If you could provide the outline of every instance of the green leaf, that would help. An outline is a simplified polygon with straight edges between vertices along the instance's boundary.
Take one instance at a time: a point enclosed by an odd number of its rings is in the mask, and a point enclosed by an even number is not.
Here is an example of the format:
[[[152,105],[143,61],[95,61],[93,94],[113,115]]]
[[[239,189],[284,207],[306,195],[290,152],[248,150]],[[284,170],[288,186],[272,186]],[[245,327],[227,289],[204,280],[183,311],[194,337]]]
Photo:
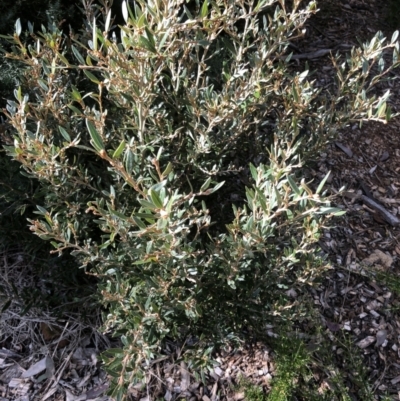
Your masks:
[[[137,226],[141,229],[145,229],[147,228],[146,224],[138,217],[134,216],[132,218]]]
[[[157,53],[157,51],[150,41],[145,37],[144,36],[140,36],[139,41],[142,47],[148,50],[153,53]]]
[[[200,46],[201,46],[205,48],[209,46],[211,43],[210,41],[203,39],[202,39],[197,42]]]
[[[331,172],[332,171],[329,171],[320,183],[316,191],[316,194],[319,194],[322,190]]]
[[[333,207],[322,207],[319,209],[319,213],[322,214],[331,214],[336,216],[340,216],[345,214],[346,212],[341,209]]]
[[[296,86],[294,85],[296,84],[292,84],[292,94],[295,101],[296,102],[300,101],[299,100],[299,97]]]
[[[173,168],[173,166],[171,162],[169,162],[166,168],[162,173],[163,178],[164,177],[167,177],[169,175]]]
[[[167,39],[170,35],[170,29],[168,29],[165,33],[161,40],[159,44],[159,49],[161,49],[164,45]]]
[[[147,200],[141,199],[139,199],[139,203],[146,209],[154,210],[158,207],[155,204]]]
[[[37,206],[38,211],[39,209],[40,214],[46,215],[48,213],[46,209],[38,205]]]
[[[43,79],[38,79],[38,81],[37,81],[39,85],[44,91],[48,92],[49,89],[46,83]]]
[[[362,68],[363,74],[367,74],[369,67],[369,63],[367,59],[364,59],[362,66]]]
[[[68,108],[72,110],[76,115],[80,115],[82,114],[80,110],[76,107],[74,105],[68,104],[68,106],[67,104]]]
[[[121,155],[125,148],[125,140],[122,140],[118,147],[114,152],[112,156],[113,159],[117,159]]]
[[[386,110],[386,121],[390,121],[392,116],[391,110],[392,109],[388,106]]]
[[[301,195],[301,191],[297,185],[296,184],[292,177],[289,174],[287,177],[289,184],[292,189],[297,195]]]
[[[62,62],[63,62],[68,66],[70,66],[70,64],[66,57],[63,55],[59,53],[58,52],[58,56]]]
[[[200,192],[202,192],[206,191],[209,187],[212,179],[211,178],[210,176],[201,187],[200,190]]]
[[[73,85],[71,85],[72,90],[71,93],[73,99],[79,102],[82,100],[81,94],[80,93],[77,88]]]
[[[123,349],[115,348],[110,348],[103,352],[106,357],[114,356],[122,354],[124,354],[124,350]]]
[[[399,35],[399,31],[396,30],[393,34],[391,40],[391,44],[393,44],[397,39]]]
[[[208,0],[205,0],[201,8],[200,15],[201,18],[205,18],[207,16],[208,12]]]
[[[158,194],[154,190],[150,190],[150,193],[151,199],[154,204],[157,208],[161,209],[163,208],[163,204]]]
[[[67,140],[65,141],[71,142],[71,138],[67,131],[61,126],[59,126],[59,130],[61,134],[64,138],[65,139]]]
[[[101,138],[94,125],[90,120],[86,119],[86,124],[90,135],[93,142],[92,144],[97,151],[100,152],[100,151],[105,149],[104,145]]]
[[[83,70],[84,74],[93,82],[97,84],[101,83],[100,82],[96,76],[89,71],[85,70]]]
[[[218,183],[215,187],[207,191],[208,194],[211,194],[215,192],[221,188],[225,183],[225,181]]]
[[[387,103],[385,102],[386,103],[382,103],[377,112],[377,117],[380,118],[385,117],[386,115],[386,111]]]
[[[127,221],[128,219],[128,217],[124,215],[124,214],[117,211],[113,209],[109,208],[109,212],[113,215],[117,216],[119,218],[124,221]]]
[[[257,199],[260,204],[262,209],[266,214],[270,212],[269,211],[266,204],[266,198],[264,194],[259,188],[255,187],[255,190],[257,194]]]
[[[22,91],[20,85],[17,90],[16,88],[14,91],[14,95],[17,101],[18,100],[20,103],[22,100]]]
[[[145,14],[143,14],[138,18],[137,22],[137,26],[138,28],[142,28],[148,25],[148,22]]]
[[[151,31],[146,27],[145,26],[145,31],[148,39],[151,45],[154,49],[155,51],[155,42],[154,37]]]
[[[192,14],[188,8],[185,6],[187,5],[183,5],[186,16],[191,20],[195,19],[194,18]]]
[[[235,48],[233,44],[229,38],[222,37],[222,41],[225,47],[231,52],[233,56],[236,56],[237,53]]]
[[[81,64],[85,65],[85,63],[84,59],[80,53],[79,52],[73,44],[72,46],[71,45],[72,49],[72,50],[75,56]]]
[[[258,172],[255,166],[251,163],[250,162],[249,168],[250,166],[250,170],[252,177],[256,183],[258,180]]]
[[[133,169],[134,163],[134,156],[131,150],[130,151],[129,147],[125,154],[124,160],[126,172],[131,173]]]

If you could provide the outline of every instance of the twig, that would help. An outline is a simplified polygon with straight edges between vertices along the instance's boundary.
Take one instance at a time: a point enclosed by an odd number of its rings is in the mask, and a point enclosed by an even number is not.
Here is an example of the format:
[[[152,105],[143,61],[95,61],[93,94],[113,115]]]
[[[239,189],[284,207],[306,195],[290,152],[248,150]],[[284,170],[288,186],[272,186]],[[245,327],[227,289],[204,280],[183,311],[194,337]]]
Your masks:
[[[361,198],[365,204],[374,209],[377,210],[388,223],[393,226],[397,226],[400,225],[400,220],[389,212],[382,206],[377,203],[368,197],[362,194]]]
[[[291,60],[302,59],[312,59],[322,57],[330,53],[333,49],[319,49],[318,51],[312,52],[294,55],[291,56]],[[284,56],[280,56],[279,59],[285,59],[289,56],[286,55]]]

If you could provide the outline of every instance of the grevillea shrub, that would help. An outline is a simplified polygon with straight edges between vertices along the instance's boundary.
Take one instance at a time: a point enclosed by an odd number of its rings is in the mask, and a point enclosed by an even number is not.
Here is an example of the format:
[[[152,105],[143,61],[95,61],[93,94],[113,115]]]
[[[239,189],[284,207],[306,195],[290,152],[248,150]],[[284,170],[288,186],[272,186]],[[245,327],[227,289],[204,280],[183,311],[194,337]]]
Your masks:
[[[322,194],[324,180],[310,188],[302,177],[301,164],[334,136],[336,130],[352,122],[372,119],[385,122],[391,115],[386,103],[388,93],[376,99],[370,91],[397,63],[398,46],[396,33],[389,44],[379,33],[361,49],[353,49],[346,59],[331,56],[337,77],[331,90],[316,87],[308,72],[290,72],[289,41],[302,34],[303,24],[317,9],[314,1],[301,10],[296,0],[285,6],[285,1],[210,0],[188,10],[183,1],[167,0],[137,1],[131,10],[125,3],[123,9],[126,22],[118,39],[108,33],[112,24],[106,3],[101,14],[93,9],[86,30],[68,41],[55,26],[31,36],[29,46],[20,41],[20,26],[17,20],[15,36],[9,38],[15,50],[7,56],[24,62],[27,68],[21,86],[15,90],[15,99],[8,102],[7,112],[15,137],[13,146],[6,146],[7,153],[22,164],[25,174],[39,180],[45,197],[30,228],[40,237],[52,243],[56,252],[71,252],[88,272],[99,277],[99,295],[106,308],[103,327],[122,339],[123,348],[108,351],[104,356],[105,367],[113,378],[112,393],[122,399],[128,385],[142,378],[150,361],[160,354],[164,338],[189,339],[181,354],[195,370],[206,366],[212,347],[241,336],[244,331],[263,332],[267,324],[301,318],[301,295],[326,267],[315,246],[320,231],[330,217],[339,213]],[[382,54],[393,49],[393,64],[386,69]],[[287,297],[287,289],[296,289],[299,295],[296,302]]]

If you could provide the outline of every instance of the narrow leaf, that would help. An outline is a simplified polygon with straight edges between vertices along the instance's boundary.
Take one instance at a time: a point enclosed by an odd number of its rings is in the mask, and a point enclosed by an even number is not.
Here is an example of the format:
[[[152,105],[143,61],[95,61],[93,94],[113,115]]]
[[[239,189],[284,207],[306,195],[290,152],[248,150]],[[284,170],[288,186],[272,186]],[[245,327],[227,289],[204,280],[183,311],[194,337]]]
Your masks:
[[[221,188],[225,183],[225,181],[218,183],[215,187],[210,190],[208,190],[208,194],[211,194],[215,192]]]
[[[155,206],[160,209],[163,208],[163,204],[158,194],[153,190],[151,190],[150,193],[151,199]]]
[[[142,47],[152,52],[153,53],[157,53],[156,49],[155,48],[147,38],[143,36],[140,36],[139,41]]]
[[[59,126],[59,130],[61,134],[64,138],[65,139],[69,142],[71,142],[71,138],[67,131],[61,126]]]
[[[93,50],[96,51],[97,51],[97,44],[98,46],[97,37],[97,32],[96,23],[96,19],[94,16],[93,23],[93,34],[92,32],[93,38],[92,37],[93,45]]]
[[[162,176],[165,177],[169,175],[172,170],[173,166],[171,162],[169,162],[166,168],[162,173]]]
[[[200,12],[200,16],[201,18],[205,18],[207,16],[208,12],[208,0],[205,0],[203,4]]]
[[[253,178],[256,183],[258,179],[258,172],[255,166],[251,163],[250,164],[250,170],[252,177]]]
[[[296,184],[292,177],[288,175],[287,178],[290,186],[294,192],[298,195],[302,194],[301,193],[300,189],[299,188]]]
[[[122,14],[125,22],[128,22],[128,13],[127,2],[124,0],[122,3]]]
[[[94,125],[90,120],[86,119],[86,124],[90,135],[93,142],[93,145],[97,151],[105,150],[103,149],[105,148],[101,138]]]
[[[319,185],[316,191],[316,194],[319,194],[323,188],[330,174],[330,170],[323,179]]]
[[[155,43],[154,36],[150,30],[146,27],[145,28],[146,34],[149,41],[154,49],[155,49]]]
[[[125,148],[125,142],[126,141],[122,140],[118,147],[115,151],[112,156],[112,158],[116,159],[117,158],[121,155]]]
[[[201,187],[200,190],[200,192],[202,192],[206,191],[209,187],[212,179],[211,178],[210,176]]]
[[[346,213],[346,211],[344,211],[338,208],[332,207],[321,207],[319,211],[320,214],[331,214],[337,216],[338,216],[342,215]]]
[[[81,64],[85,65],[85,63],[84,59],[80,53],[79,52],[73,44],[72,46],[72,50],[75,56]]]
[[[85,70],[83,71],[86,76],[93,82],[97,84],[101,83],[100,82],[95,75],[90,72],[90,71]]]
[[[105,32],[108,32],[110,26],[111,18],[111,9],[110,9],[107,15],[105,23]]]
[[[22,31],[22,28],[20,19],[19,18],[16,20],[15,27],[17,36],[21,36],[20,35]]]

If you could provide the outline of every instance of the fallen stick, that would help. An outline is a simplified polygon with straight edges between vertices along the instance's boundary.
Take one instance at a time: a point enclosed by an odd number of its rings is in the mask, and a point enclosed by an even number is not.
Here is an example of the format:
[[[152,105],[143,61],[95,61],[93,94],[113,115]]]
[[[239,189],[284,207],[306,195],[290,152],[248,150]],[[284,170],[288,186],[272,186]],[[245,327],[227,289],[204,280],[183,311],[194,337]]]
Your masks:
[[[361,198],[366,205],[378,211],[382,216],[390,225],[395,226],[396,226],[400,225],[400,220],[389,212],[382,206],[370,198],[362,194]]]
[[[314,52],[305,53],[301,54],[292,55],[291,60],[300,59],[312,59],[322,57],[328,54],[333,50],[331,49],[321,49]]]
[[[321,49],[314,52],[305,53],[301,54],[292,54],[290,60],[307,59],[312,59],[322,57],[328,54],[333,50],[331,49]],[[276,58],[282,60],[286,60],[288,56],[289,55],[283,55]]]

